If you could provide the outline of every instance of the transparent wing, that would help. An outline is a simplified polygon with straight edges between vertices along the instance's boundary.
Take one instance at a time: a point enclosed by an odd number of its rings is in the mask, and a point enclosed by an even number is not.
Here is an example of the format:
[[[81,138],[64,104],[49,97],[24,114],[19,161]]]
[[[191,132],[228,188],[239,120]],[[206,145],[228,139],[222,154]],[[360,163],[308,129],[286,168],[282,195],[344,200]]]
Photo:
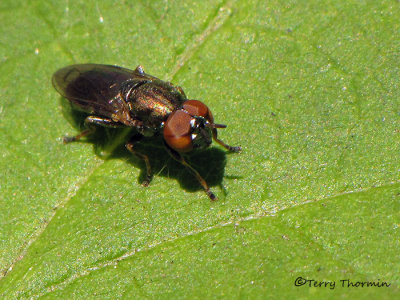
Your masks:
[[[65,67],[54,73],[52,80],[53,85],[57,91],[79,109],[90,113],[94,113],[109,117],[117,108],[113,106],[116,102],[111,100],[120,93],[121,84],[127,81],[150,81],[156,78],[146,74],[141,69],[131,70],[116,66],[93,64],[79,64]]]

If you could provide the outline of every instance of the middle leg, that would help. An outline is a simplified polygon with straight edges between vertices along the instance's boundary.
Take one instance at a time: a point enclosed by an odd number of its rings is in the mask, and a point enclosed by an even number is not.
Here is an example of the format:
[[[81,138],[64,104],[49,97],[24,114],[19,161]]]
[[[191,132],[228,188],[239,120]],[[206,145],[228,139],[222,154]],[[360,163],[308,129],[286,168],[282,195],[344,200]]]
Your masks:
[[[179,162],[192,172],[203,188],[209,198],[213,201],[217,200],[217,198],[213,192],[210,189],[207,183],[198,172],[198,171],[188,164],[184,158],[180,153],[176,151],[171,148],[164,142],[164,144],[170,156]]]
[[[152,178],[152,172],[150,162],[148,156],[142,153],[138,152],[135,148],[135,144],[142,140],[143,136],[144,135],[138,134],[136,134],[130,139],[128,143],[126,143],[126,148],[132,153],[138,157],[144,160],[146,167],[146,177],[142,184],[143,186],[147,187],[149,184]]]

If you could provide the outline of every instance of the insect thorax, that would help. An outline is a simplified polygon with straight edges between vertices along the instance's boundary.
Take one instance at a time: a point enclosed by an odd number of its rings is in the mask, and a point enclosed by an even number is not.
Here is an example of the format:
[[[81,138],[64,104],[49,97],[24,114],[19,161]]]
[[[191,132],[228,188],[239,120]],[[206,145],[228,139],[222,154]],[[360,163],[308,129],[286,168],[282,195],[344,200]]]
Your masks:
[[[181,108],[186,99],[176,90],[176,88],[162,81],[154,81],[145,83],[130,91],[131,92],[125,96],[127,96],[126,100],[130,108],[131,117],[142,121],[145,127],[156,129],[157,128],[161,128],[171,112]]]

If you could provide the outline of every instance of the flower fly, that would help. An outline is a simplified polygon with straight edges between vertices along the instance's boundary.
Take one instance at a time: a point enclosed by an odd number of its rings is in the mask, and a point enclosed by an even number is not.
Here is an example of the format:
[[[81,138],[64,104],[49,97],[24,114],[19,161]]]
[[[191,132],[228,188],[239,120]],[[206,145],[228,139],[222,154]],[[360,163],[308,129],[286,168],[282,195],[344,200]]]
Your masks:
[[[142,137],[162,134],[165,147],[170,155],[191,171],[197,179],[211,200],[216,200],[216,196],[210,189],[207,183],[195,169],[187,163],[182,154],[198,149],[207,148],[213,140],[231,152],[239,152],[241,148],[227,145],[217,137],[217,129],[226,127],[226,125],[214,123],[213,115],[205,104],[197,100],[189,100],[181,87],[172,84],[145,73],[143,67],[139,65],[134,71],[116,66],[95,64],[79,64],[65,67],[59,70],[53,75],[52,82],[55,89],[72,103],[73,107],[88,114],[85,120],[85,130],[73,137],[64,137],[64,142],[66,143],[78,140],[94,132],[96,126],[101,126],[114,128],[121,127],[128,127],[135,128],[137,132],[126,144],[126,148],[134,154],[144,160],[146,167],[146,178],[143,183],[144,187],[148,185],[152,177],[151,166],[147,155],[139,152],[135,148],[135,144],[140,141]]]

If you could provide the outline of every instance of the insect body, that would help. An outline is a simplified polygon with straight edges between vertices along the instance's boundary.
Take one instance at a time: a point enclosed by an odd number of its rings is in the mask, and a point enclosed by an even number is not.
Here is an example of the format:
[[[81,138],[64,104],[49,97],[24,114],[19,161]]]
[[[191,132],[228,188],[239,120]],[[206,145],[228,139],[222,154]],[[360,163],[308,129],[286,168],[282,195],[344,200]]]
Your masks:
[[[127,149],[145,161],[147,171],[147,175],[143,185],[148,186],[152,176],[150,163],[147,155],[135,151],[135,144],[144,136],[152,136],[156,134],[163,134],[164,143],[168,152],[173,158],[181,163],[193,173],[211,200],[216,200],[207,183],[194,168],[187,163],[182,154],[197,149],[202,149],[208,147],[213,139],[228,150],[232,152],[239,152],[241,147],[231,147],[217,138],[217,128],[223,128],[227,126],[220,124],[215,124],[211,112],[206,105],[197,100],[188,100],[181,88],[145,73],[142,66],[138,66],[134,71],[116,66],[92,64],[79,64],[65,67],[57,71],[52,78],[53,85],[58,92],[72,103],[75,108],[90,114],[85,120],[86,129],[75,137],[64,137],[64,143],[75,141],[92,133],[98,125],[106,127],[131,127],[136,129],[137,133],[126,144]]]

